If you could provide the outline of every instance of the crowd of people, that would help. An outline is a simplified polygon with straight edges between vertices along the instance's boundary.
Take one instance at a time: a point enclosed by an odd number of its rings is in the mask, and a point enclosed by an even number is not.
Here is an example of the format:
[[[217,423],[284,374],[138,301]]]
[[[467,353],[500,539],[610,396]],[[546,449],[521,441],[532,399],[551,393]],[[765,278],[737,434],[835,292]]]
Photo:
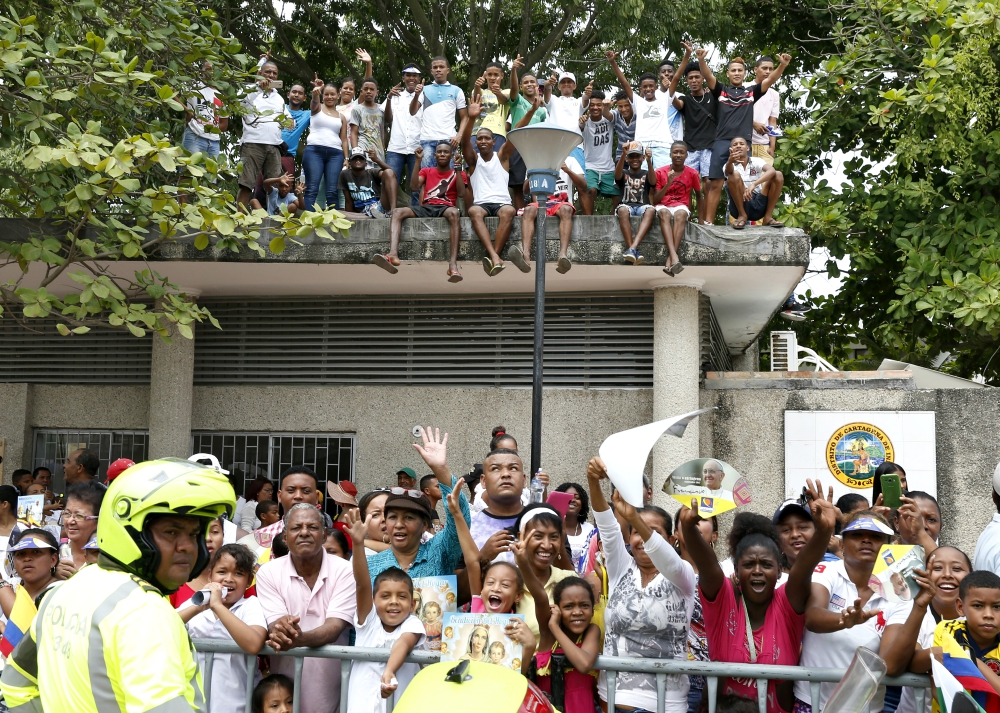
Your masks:
[[[523,216],[521,246],[511,246],[508,256],[518,269],[528,273],[535,217],[542,206],[529,195],[525,163],[506,135],[511,130],[540,123],[578,133],[583,141],[562,164],[555,191],[544,200],[547,215],[559,218],[559,273],[572,267],[567,251],[575,214],[593,215],[602,197],[620,222],[626,263],[642,264],[640,245],[657,215],[669,256],[663,270],[672,276],[684,269],[676,251],[694,210],[696,223],[713,224],[724,188],[731,227],[740,231],[751,221],[782,228],[772,215],[783,188],[783,174],[773,168],[781,98],[773,88],[792,58],[761,56],[753,66],[753,83],[746,83],[749,65],[738,56],[726,63],[726,82],[718,80],[706,60],[706,51],[685,42],[681,60],[664,59],[657,72],[639,75],[635,88],[619,67],[614,50],[604,53],[619,87],[603,92],[590,81],[581,93],[574,73],[563,70],[542,78],[525,71],[520,55],[507,67],[491,61],[469,95],[448,81],[451,69],[445,57],[434,57],[425,70],[413,62],[403,67],[399,83],[384,91],[372,76],[372,58],[364,49],[355,52],[365,66],[364,78],[327,82],[315,74],[309,85],[293,83],[282,98],[278,65],[267,56],[261,58],[258,83],[247,91],[240,144],[239,202],[272,213],[313,210],[323,190],[324,206],[342,208],[350,219],[391,218],[390,252],[376,256],[373,262],[393,274],[399,269],[398,244],[403,221],[410,218],[446,218],[450,224],[451,248],[447,280],[458,283],[458,219],[463,207],[486,251],[483,268],[492,277],[506,267],[500,254],[511,233],[514,216]],[[208,85],[189,90],[183,147],[213,156],[219,155],[221,134],[230,129],[216,91]],[[409,206],[397,206],[399,192],[410,194]],[[500,219],[492,237],[484,218]],[[634,233],[630,218],[641,218]]]
[[[405,688],[419,668],[403,662],[409,653],[428,644],[412,579],[456,575],[458,604],[471,613],[516,614],[505,634],[524,648],[521,670],[565,713],[593,713],[607,703],[606,678],[593,670],[600,656],[846,668],[860,645],[876,652],[886,661],[889,675],[929,672],[934,647],[974,660],[1000,696],[1000,466],[994,476],[992,498],[998,513],[979,539],[974,561],[958,548],[940,542],[941,510],[932,494],[908,489],[903,467],[886,461],[875,474],[898,474],[903,493],[897,510],[887,508],[876,488],[874,504],[858,493],[833,500],[833,489],[811,480],[800,498],[785,501],[771,517],[740,510],[728,534],[720,534],[718,521],[681,506],[675,517],[652,503],[652,483],[644,482],[644,506],[632,507],[612,486],[599,456],[587,463],[586,485],[567,481],[552,490],[572,497],[561,511],[543,498],[550,484],[544,471],[528,478],[514,437],[498,426],[489,441],[484,460],[457,477],[448,462],[448,435],[427,427],[414,447],[429,471],[421,478],[413,468],[399,468],[394,482],[361,495],[349,481],[327,487],[337,517],[322,511],[318,475],[305,465],[286,469],[276,486],[265,478],[255,480],[234,513],[212,521],[204,538],[207,568],[167,593],[191,637],[233,641],[247,654],[335,644],[391,649],[388,663],[356,662],[351,670],[347,700],[350,713],[384,710],[382,699]],[[14,485],[0,486],[0,534],[9,534],[0,606],[9,618],[20,588],[38,605],[59,583],[80,576],[100,555],[94,542],[105,486],[97,481],[97,455],[77,450],[66,459],[67,496],[50,500],[66,549],[49,528],[22,527],[16,517],[17,495],[52,486],[49,470],[14,472]],[[294,659],[272,656],[257,667],[252,711],[279,710],[297,696],[305,713],[338,711],[341,681],[339,659],[305,658],[301,686],[293,692]],[[812,700],[808,683],[771,680],[758,692],[758,680],[730,678],[720,681],[720,710],[735,711],[764,696],[768,713],[810,713]],[[891,543],[922,546],[927,558],[915,575],[920,591],[908,601],[892,603],[871,582],[880,547]],[[243,712],[248,673],[243,656],[219,654],[212,669],[210,711]],[[620,672],[616,680],[616,711],[657,711],[656,674]],[[666,678],[664,711],[695,713],[708,709],[704,679],[672,674]],[[913,689],[881,688],[869,710],[918,713]],[[113,463],[108,476],[128,478],[130,461]],[[225,474],[215,457],[199,453],[191,458]],[[728,557],[716,556],[721,535],[728,546]],[[821,707],[835,685],[820,686]]]

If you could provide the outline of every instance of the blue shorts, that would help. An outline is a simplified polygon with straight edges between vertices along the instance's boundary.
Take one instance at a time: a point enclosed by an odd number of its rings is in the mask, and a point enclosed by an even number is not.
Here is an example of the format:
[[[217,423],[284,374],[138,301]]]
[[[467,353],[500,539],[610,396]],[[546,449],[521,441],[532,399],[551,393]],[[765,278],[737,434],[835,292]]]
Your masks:
[[[767,196],[760,192],[754,192],[749,200],[744,200],[743,207],[748,219],[752,221],[762,220],[766,213],[768,200]],[[739,214],[738,210],[732,198],[729,194],[727,185],[726,189],[728,197],[728,211],[733,218],[737,218]]]
[[[713,153],[712,149],[704,149],[696,151],[689,152],[687,159],[685,161],[685,165],[693,168],[698,172],[700,177],[704,178],[708,177],[710,173],[711,163]]]
[[[635,206],[623,204],[620,204],[619,208],[623,207],[628,209],[630,217],[640,217],[645,214],[646,211],[650,210],[654,210],[654,206],[648,204],[644,204]]]
[[[671,144],[659,142],[648,142],[644,147],[652,150],[652,161],[655,169],[672,164],[670,153],[671,149]]]

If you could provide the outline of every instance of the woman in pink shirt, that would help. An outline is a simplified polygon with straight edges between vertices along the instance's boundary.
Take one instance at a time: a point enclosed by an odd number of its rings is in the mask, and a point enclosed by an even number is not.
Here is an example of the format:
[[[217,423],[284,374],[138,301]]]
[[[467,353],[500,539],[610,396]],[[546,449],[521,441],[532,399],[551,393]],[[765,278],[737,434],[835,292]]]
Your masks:
[[[736,565],[735,582],[726,579],[713,550],[700,535],[697,514],[684,506],[678,514],[688,551],[699,571],[699,594],[703,609],[710,654],[713,661],[778,665],[797,665],[813,569],[821,560],[834,529],[837,511],[832,502],[832,487],[827,500],[822,497],[822,485],[817,481],[814,490],[812,481],[807,481],[816,533],[800,552],[785,584],[778,587],[777,582],[781,572],[781,556],[772,523],[767,518],[743,514],[738,518],[745,524],[732,556]],[[767,712],[792,711],[794,700],[791,683],[771,680],[767,686]],[[755,679],[728,678],[723,681],[720,695],[734,695],[752,700],[759,698]]]

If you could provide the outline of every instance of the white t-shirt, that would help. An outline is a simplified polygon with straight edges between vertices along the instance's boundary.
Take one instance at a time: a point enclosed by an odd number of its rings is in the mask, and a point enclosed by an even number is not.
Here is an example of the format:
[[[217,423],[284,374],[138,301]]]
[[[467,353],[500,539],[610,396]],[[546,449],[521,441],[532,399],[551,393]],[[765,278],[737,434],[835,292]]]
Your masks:
[[[676,92],[669,96],[668,111],[667,110],[668,119],[668,123],[673,140],[678,141],[683,140],[683,116],[673,105],[673,98],[685,96],[680,92]],[[655,92],[657,97],[667,96],[667,91],[658,87]]]
[[[423,116],[423,106],[419,106],[416,115],[410,115],[410,107],[414,94],[404,88],[400,95],[387,100],[380,106],[385,111],[387,103],[391,102],[392,118],[389,142],[386,151],[402,154],[412,154],[420,144],[420,138]]]
[[[928,607],[921,622],[916,642],[921,648],[928,649],[932,647],[934,630],[937,623],[930,607]],[[912,609],[912,602],[903,602],[896,605],[888,616],[886,622],[886,626],[893,625],[901,625],[905,623]],[[897,709],[897,713],[917,713],[915,690],[907,686],[902,688],[900,700]],[[925,690],[924,710],[920,713],[931,713],[932,691]]]
[[[220,133],[210,133],[205,130],[205,125],[212,125],[218,128],[217,109],[222,106],[222,101],[218,99],[216,90],[210,87],[204,86],[188,97],[186,104],[189,111],[194,115],[187,125],[188,129],[197,136],[216,141],[220,140]]]
[[[243,100],[243,104],[247,107],[248,111],[243,120],[243,134],[240,143],[254,143],[278,146],[282,143],[281,127],[278,123],[278,117],[283,114],[291,121],[292,117],[283,99],[276,90],[272,89],[265,93],[257,89],[246,96]]]
[[[580,134],[579,119],[584,109],[582,99],[573,96],[567,97],[553,94],[547,105],[547,117],[546,122],[565,129],[571,130]]]
[[[241,654],[215,654],[212,675],[210,713],[245,713],[247,673],[245,657]],[[194,616],[187,624],[187,629],[191,638],[207,638],[233,641],[233,638],[219,618],[209,609]],[[240,599],[228,610],[246,624],[252,626],[259,626],[267,631],[267,623],[259,599],[254,597]],[[205,654],[198,652],[198,661],[201,672],[205,670]],[[179,606],[178,611],[194,606],[190,599]],[[255,669],[254,677],[255,684],[261,679],[260,673]]]
[[[987,570],[993,572],[1000,572],[1000,513],[994,513],[991,521],[979,536],[974,553],[974,570]]]
[[[381,695],[381,677],[385,669],[385,664],[380,662],[355,661],[352,665],[349,684],[347,713],[384,713],[387,705]],[[373,606],[365,622],[361,624],[355,614],[354,621],[356,636],[355,646],[373,648],[390,649],[403,633],[418,634],[420,638],[415,648],[423,648],[425,641],[425,628],[417,617],[412,614],[392,632],[386,632]],[[409,683],[420,669],[419,665],[407,663],[402,665],[395,675],[398,685],[393,700],[398,701]]]
[[[734,170],[739,174],[743,181],[745,187],[748,187],[762,176],[765,170],[766,163],[761,157],[748,157],[748,163],[744,166],[738,162],[733,162]],[[756,193],[760,193],[762,189],[762,185],[757,185],[752,192]]]
[[[874,593],[862,609],[866,611],[880,610],[879,614],[863,624],[837,632],[818,634],[805,629],[799,666],[815,668],[833,668],[846,669],[850,664],[858,647],[862,646],[874,652],[879,653],[882,634],[886,624],[887,610],[894,606],[887,600]],[[847,574],[844,562],[840,559],[836,562],[823,562],[815,568],[811,581],[824,587],[831,593],[827,610],[838,614],[845,608],[852,605],[858,597],[858,590]],[[795,685],[795,697],[805,702],[811,702],[810,685],[808,681],[797,681]],[[884,686],[880,686],[868,709],[873,713],[882,712],[885,690]],[[825,707],[827,699],[836,687],[836,683],[822,683],[820,694],[820,708]]]
[[[461,89],[447,82],[440,84],[435,82],[424,86],[422,93],[422,104],[423,110],[420,137],[421,141],[444,140],[451,140],[457,133],[456,112],[467,107],[466,97]]]
[[[673,138],[669,124],[669,116],[668,112],[671,106],[671,99],[664,93],[656,96],[653,101],[649,101],[642,96],[636,95],[635,100],[636,123],[635,140],[646,146],[655,144],[669,146],[672,142]]]
[[[588,117],[583,130],[583,143],[585,159],[587,170],[591,170],[601,173],[609,173],[614,172],[615,166],[613,148],[613,122],[603,117],[597,123]]]
[[[567,534],[566,538],[570,546],[572,561],[579,574],[579,566],[587,547],[588,542],[594,530],[594,526],[586,521],[580,522],[580,534],[576,535]]]
[[[753,103],[753,113],[754,121],[763,124],[769,124],[769,117],[778,117],[780,109],[780,95],[771,87],[761,97]],[[770,141],[769,135],[757,133],[755,130],[752,135],[752,143],[755,145],[769,145]]]

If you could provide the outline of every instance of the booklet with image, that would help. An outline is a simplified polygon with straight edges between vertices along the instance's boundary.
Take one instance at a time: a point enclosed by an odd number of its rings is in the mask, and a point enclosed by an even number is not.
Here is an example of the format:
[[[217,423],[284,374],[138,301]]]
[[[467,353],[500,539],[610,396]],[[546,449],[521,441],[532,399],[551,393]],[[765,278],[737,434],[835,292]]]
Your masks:
[[[508,614],[481,614],[449,613],[444,616],[442,637],[440,648],[442,661],[452,661],[471,660],[497,664],[520,672],[523,654],[522,645],[510,639],[505,633],[505,627],[510,620],[515,617],[523,620],[524,616]]]
[[[922,546],[902,545],[885,545],[880,548],[874,567],[870,584],[872,589],[891,602],[912,601],[920,589],[913,576],[913,569],[924,569],[925,551]]]
[[[681,503],[698,511],[699,515],[704,518],[712,517],[752,502],[752,494],[746,480],[729,463],[713,458],[700,458],[683,463],[669,475],[663,486],[663,491]]]
[[[415,608],[414,612],[424,625],[428,648],[434,651],[441,650],[443,623],[446,614],[457,612],[457,578],[454,574],[449,576],[413,578]]]
[[[44,494],[19,496],[17,503],[17,519],[30,525],[36,527],[41,525],[44,520]]]

